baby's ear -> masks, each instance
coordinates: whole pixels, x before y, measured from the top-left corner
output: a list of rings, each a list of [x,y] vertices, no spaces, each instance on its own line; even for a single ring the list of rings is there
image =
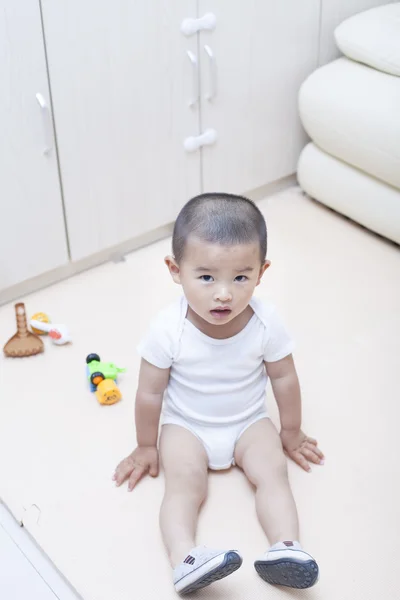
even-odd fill
[[[175,283],[179,284],[181,283],[180,278],[180,270],[179,266],[173,256],[167,256],[164,260],[164,261],[168,268],[172,278]]]
[[[271,263],[269,260],[265,260],[260,269],[257,285],[259,285],[264,274],[266,270],[270,267]]]

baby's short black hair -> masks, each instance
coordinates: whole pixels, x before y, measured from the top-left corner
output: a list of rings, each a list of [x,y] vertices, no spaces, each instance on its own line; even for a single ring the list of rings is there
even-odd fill
[[[205,193],[197,196],[188,201],[181,210],[176,220],[173,233],[172,248],[175,259],[179,264],[184,255],[185,247],[188,238],[191,234],[203,241],[225,245],[245,244],[258,241],[260,246],[260,257],[262,264],[265,260],[267,251],[267,230],[265,220],[261,212],[253,201],[242,196],[225,193]]]

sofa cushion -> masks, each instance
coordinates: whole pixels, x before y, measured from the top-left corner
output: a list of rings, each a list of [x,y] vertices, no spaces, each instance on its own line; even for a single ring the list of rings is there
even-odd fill
[[[311,138],[319,147],[328,153],[400,189],[400,78],[391,76],[343,57],[318,69],[308,77],[300,89],[299,102],[300,116],[304,127]]]
[[[375,8],[353,16],[341,23],[335,30],[335,37],[338,48],[348,57],[354,60],[368,65],[378,70],[394,75],[400,76],[400,2]]]
[[[298,180],[302,189],[312,197],[324,204],[375,232],[395,242],[400,245],[400,191],[388,185],[329,155],[310,143],[303,150],[299,160],[298,169]]]

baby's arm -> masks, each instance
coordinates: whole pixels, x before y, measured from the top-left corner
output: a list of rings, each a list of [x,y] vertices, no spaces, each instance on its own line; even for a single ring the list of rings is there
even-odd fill
[[[127,457],[121,461],[117,467],[113,478],[117,486],[121,485],[125,480],[129,479],[128,488],[130,492],[136,484],[147,472],[154,477],[158,475],[158,457],[157,442],[160,416],[164,392],[168,383],[170,370],[158,368],[142,359],[139,376],[139,382],[136,396],[135,413],[137,448]]]
[[[158,431],[161,409],[163,400],[163,396],[169,380],[170,369],[161,369],[142,359],[140,368],[138,388],[136,396],[135,415],[137,442],[139,447],[157,446]]]
[[[324,456],[317,446],[317,441],[306,436],[301,429],[301,396],[299,383],[292,355],[290,355],[278,361],[265,363],[267,372],[270,379],[276,401],[279,409],[281,425],[281,438],[284,448],[290,457],[306,471],[311,471],[309,463],[323,464],[323,460]]]

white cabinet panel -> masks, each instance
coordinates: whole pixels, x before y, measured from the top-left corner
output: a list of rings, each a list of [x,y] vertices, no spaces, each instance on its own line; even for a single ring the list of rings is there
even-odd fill
[[[294,173],[300,151],[306,139],[299,120],[297,102],[299,88],[304,79],[317,67],[320,0],[281,0],[254,0],[250,2],[219,2],[215,0],[199,0],[199,15],[212,11],[216,16],[218,22],[214,31],[200,33],[200,48],[202,79],[202,129],[214,128],[218,137],[216,144],[202,148],[204,185],[205,191],[245,192]],[[217,88],[215,98],[208,100],[211,91],[212,63],[210,49],[215,57]]]
[[[0,0],[0,204],[2,231],[0,238],[0,290],[7,288],[62,265],[68,261],[66,237],[50,109],[41,109],[35,94],[42,94],[39,98],[49,105],[49,93],[39,3],[31,0]],[[46,145],[52,147],[48,154],[42,153]]]
[[[389,4],[388,0],[322,0],[321,7],[322,12],[321,17],[321,25],[319,63],[321,65],[325,64],[337,58],[340,54],[335,42],[334,35],[334,30],[342,21],[355,14],[380,5]]]
[[[198,153],[188,154],[182,145],[186,137],[199,135],[199,108],[188,106],[194,92],[193,69],[186,51],[197,53],[196,37],[186,38],[180,31],[182,19],[196,16],[196,0],[160,0],[149,2],[137,0],[42,0],[44,22],[65,202],[72,258],[78,259],[142,234],[173,221],[181,205],[191,196],[200,191],[200,159]]]

